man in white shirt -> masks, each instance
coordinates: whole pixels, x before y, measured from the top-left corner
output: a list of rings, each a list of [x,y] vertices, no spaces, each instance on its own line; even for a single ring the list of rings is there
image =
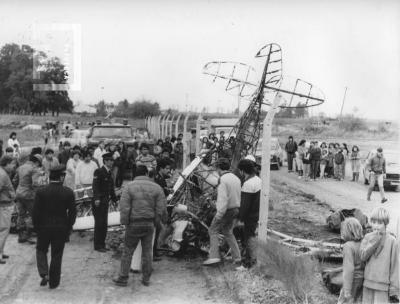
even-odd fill
[[[77,166],[75,173],[75,184],[76,188],[87,187],[91,187],[93,182],[94,171],[98,168],[97,164],[93,161],[90,152],[86,151],[83,153],[84,161],[79,163]]]
[[[103,141],[101,141],[98,146],[94,151],[93,158],[98,161],[99,168],[103,167],[103,160],[102,156],[107,152],[105,149],[105,145]]]

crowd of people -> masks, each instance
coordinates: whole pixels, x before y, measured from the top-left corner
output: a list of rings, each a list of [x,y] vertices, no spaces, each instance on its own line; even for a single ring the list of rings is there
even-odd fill
[[[126,148],[124,143],[100,143],[95,149],[89,148],[73,147],[65,141],[57,155],[52,149],[33,148],[26,161],[20,164],[14,152],[5,153],[0,159],[0,264],[5,264],[9,256],[3,252],[9,231],[15,200],[18,212],[18,243],[35,244],[38,271],[41,278],[40,285],[56,289],[60,282],[62,257],[65,244],[69,239],[76,217],[74,189],[93,187],[92,209],[95,222],[93,245],[95,250],[103,253],[109,250],[105,243],[107,232],[109,203],[118,200],[114,188],[121,185],[125,170],[131,170],[131,181],[123,188],[119,204],[121,224],[126,228],[124,246],[118,277],[113,280],[116,285],[127,286],[133,255],[140,241],[142,252],[141,256],[142,284],[148,287],[153,267],[152,262],[160,259],[159,240],[160,233],[168,222],[166,200],[171,191],[167,181],[173,168],[182,168],[183,150],[182,133],[176,139],[167,137],[163,141],[159,140],[150,154],[150,146],[145,143]],[[223,134],[218,138],[212,135],[202,139],[200,149],[209,149],[214,146],[216,152],[222,155],[215,160],[215,166],[220,179],[217,188],[216,213],[209,228],[210,247],[208,259],[202,264],[208,266],[220,263],[219,240],[221,234],[225,237],[232,256],[232,263],[240,268],[253,266],[257,260],[256,230],[258,226],[261,185],[261,180],[258,176],[258,166],[250,155],[240,161],[237,167],[232,170],[226,147],[233,149],[235,139],[229,139],[230,145],[225,144]],[[398,303],[398,259],[399,251],[397,242],[386,230],[389,220],[389,214],[383,207],[373,211],[371,218],[372,232],[363,236],[363,229],[355,218],[345,219],[341,233],[344,241],[343,286],[338,303],[353,303],[362,299],[362,303]],[[298,144],[290,137],[285,149],[288,155],[289,172],[297,170],[300,176],[315,179],[322,173],[322,178],[329,173],[320,163],[326,145],[313,143],[305,149],[304,140]],[[378,154],[382,152],[379,148],[376,158],[369,161],[371,170],[376,175],[383,174],[384,163]],[[233,229],[237,221],[243,222],[243,233],[241,241],[244,251],[240,251]],[[196,155],[197,135],[192,131],[192,137],[188,142],[188,158],[193,159]],[[340,179],[343,168],[335,165],[333,170]],[[47,252],[50,245],[52,249],[50,267],[47,260]],[[16,134],[12,134],[10,145],[16,145]],[[339,146],[334,157],[344,152]],[[334,149],[336,145],[328,145],[327,151]],[[354,158],[359,151],[353,147]],[[306,169],[308,164],[313,170]]]
[[[358,182],[361,169],[361,156],[359,146],[353,145],[350,151],[347,144],[331,143],[312,141],[307,144],[303,138],[297,145],[292,136],[289,136],[288,141],[285,146],[285,150],[287,154],[288,168],[289,173],[297,173],[299,179],[304,178],[305,181],[315,181],[318,179],[332,178],[338,181],[344,180],[346,176],[346,163],[350,161],[353,182]],[[369,174],[370,172],[367,200],[370,200],[373,189],[377,182],[380,192],[381,198],[381,202],[385,203],[387,199],[384,194],[383,179],[386,173],[386,162],[383,156],[383,148],[378,148],[374,157],[367,160],[366,165]]]

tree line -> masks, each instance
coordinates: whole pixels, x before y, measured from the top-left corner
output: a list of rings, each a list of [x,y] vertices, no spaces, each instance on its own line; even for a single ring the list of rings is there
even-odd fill
[[[112,103],[106,103],[103,99],[95,105],[96,111],[97,116],[106,116],[112,113],[112,116],[130,118],[144,118],[148,116],[153,116],[160,115],[160,105],[156,102],[142,98],[131,103],[126,99],[119,102],[115,105]]]
[[[68,91],[42,91],[33,89],[33,84],[66,84],[68,77],[65,67],[57,57],[49,57],[42,51],[36,51],[28,45],[19,45],[12,43],[3,46],[0,50],[0,113],[6,114],[45,115],[50,112],[54,115],[58,116],[60,112],[67,112],[71,113],[73,109],[73,104],[68,95]],[[40,65],[40,71],[34,71],[39,73],[39,79],[33,79],[34,65],[34,61]]]

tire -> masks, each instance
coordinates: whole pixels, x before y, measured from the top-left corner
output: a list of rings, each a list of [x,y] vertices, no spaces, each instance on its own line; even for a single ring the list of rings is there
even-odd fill
[[[369,183],[368,179],[364,178],[364,183],[365,185],[369,185]]]

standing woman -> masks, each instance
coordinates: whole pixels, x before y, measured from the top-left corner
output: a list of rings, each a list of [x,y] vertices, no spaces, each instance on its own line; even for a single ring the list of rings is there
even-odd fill
[[[312,149],[312,144],[311,142],[309,149],[305,148],[305,151],[303,161],[303,165],[305,181],[308,181],[310,177],[311,162],[310,159],[310,149]]]
[[[66,175],[64,181],[64,186],[68,187],[73,190],[75,190],[75,172],[78,165],[81,161],[80,158],[81,154],[78,150],[73,150],[72,158],[71,158],[67,161],[66,168]]]
[[[343,179],[345,179],[345,172],[347,159],[349,158],[349,154],[350,154],[346,143],[342,143],[343,147],[342,149],[343,151],[344,160],[342,172]]]
[[[329,162],[328,150],[325,142],[323,142],[320,147],[321,147],[321,154],[320,171],[320,179],[324,179],[325,177],[325,169],[327,166]]]
[[[305,156],[305,154],[307,150],[305,146],[306,141],[303,139],[302,139],[299,144],[298,149],[296,152],[297,153],[296,156],[297,156],[296,161],[298,168],[298,173],[299,177],[297,178],[302,178],[304,170],[303,160]]]
[[[352,152],[350,156],[351,165],[353,176],[352,182],[353,181],[354,181],[358,182],[359,178],[359,174],[361,165],[361,162],[359,150],[358,146],[354,145],[352,148]]]

